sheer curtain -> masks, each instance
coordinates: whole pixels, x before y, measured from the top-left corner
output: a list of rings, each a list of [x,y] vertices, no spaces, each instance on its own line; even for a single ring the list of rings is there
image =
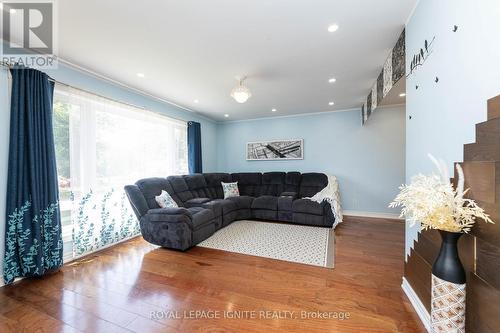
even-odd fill
[[[63,85],[56,85],[54,96],[54,123],[60,192],[60,201],[63,219],[63,235],[65,259],[68,260],[139,234],[139,226],[123,190],[124,185],[135,183],[139,179],[149,177],[165,177],[170,175],[187,173],[187,127],[186,123]]]

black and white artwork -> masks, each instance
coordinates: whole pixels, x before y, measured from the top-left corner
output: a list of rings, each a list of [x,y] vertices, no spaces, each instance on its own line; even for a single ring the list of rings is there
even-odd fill
[[[249,142],[247,144],[247,160],[290,160],[303,159],[303,139],[295,139],[293,140],[275,140],[271,141]]]

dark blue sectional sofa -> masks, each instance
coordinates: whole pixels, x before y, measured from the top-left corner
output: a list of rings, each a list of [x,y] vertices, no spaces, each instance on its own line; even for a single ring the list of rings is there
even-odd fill
[[[320,173],[278,172],[269,172],[265,173],[209,173],[178,176],[170,176],[166,178],[148,178],[137,181],[135,185],[127,185],[125,189],[133,209],[139,220],[143,238],[149,242],[163,247],[181,250],[185,250],[208,238],[215,232],[236,220],[253,219],[284,222],[325,227],[332,227],[335,220],[328,202],[318,203],[303,198],[312,196],[324,188],[328,182],[327,175]],[[163,190],[167,191],[178,204],[178,208],[160,208],[154,198]],[[224,199],[221,182],[236,182],[241,196]]]

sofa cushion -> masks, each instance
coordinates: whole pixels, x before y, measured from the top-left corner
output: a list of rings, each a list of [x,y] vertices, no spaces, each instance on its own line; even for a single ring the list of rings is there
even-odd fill
[[[325,203],[323,201],[321,204],[314,201],[312,201],[308,199],[298,199],[294,201],[293,200],[292,207],[293,211],[296,212],[301,213],[305,213],[317,215],[322,215],[324,210]]]
[[[287,172],[285,178],[284,192],[294,192],[298,193],[302,175],[300,172]]]
[[[238,209],[250,209],[252,205],[253,200],[255,199],[254,197],[246,196],[239,196],[237,197],[233,197],[226,199],[235,203]]]
[[[207,225],[208,224],[213,224],[214,222],[214,214],[211,209],[207,209],[200,207],[192,207],[187,209],[191,213],[192,217],[193,230],[197,230]]]
[[[216,199],[204,203],[200,206],[207,209],[211,209],[213,212],[215,217],[219,217],[223,215],[222,207],[223,203],[224,202]]]
[[[299,192],[299,195],[301,198],[306,197],[311,197],[313,196],[327,186],[328,182],[328,178],[325,174],[321,173],[304,173],[302,175]]]
[[[185,206],[189,208],[190,207],[200,207],[205,203],[211,201],[211,199],[209,198],[194,198],[185,202]]]
[[[221,199],[224,197],[221,182],[226,182],[224,183],[232,182],[231,175],[227,173],[206,173],[202,175],[204,175],[207,186],[207,193],[209,198],[216,199]]]
[[[256,197],[260,195],[261,186],[262,180],[262,173],[232,173],[231,176],[233,181],[237,181],[239,189],[240,195],[243,195]]]
[[[184,175],[184,178],[188,187],[190,191],[194,197],[202,198],[206,198],[210,196],[207,190],[207,184],[203,175],[201,174],[193,174],[191,175]]]
[[[223,216],[230,212],[237,210],[238,208],[235,202],[232,201],[228,199],[217,199],[213,200],[204,204],[205,205],[213,205],[217,204],[221,206]]]
[[[297,198],[297,193],[295,192],[283,192],[279,195],[282,197],[289,197],[295,199]]]
[[[182,203],[186,202],[194,197],[189,188],[183,176],[168,176],[167,179],[171,186],[176,196],[178,196]]]
[[[294,199],[294,198],[290,196],[282,196],[278,197],[278,210],[281,211],[287,211],[291,212],[293,209],[292,210],[292,206]]]
[[[274,196],[270,196],[264,195],[266,196],[261,196],[254,199],[252,203],[252,209],[258,209],[275,210],[275,212],[278,208],[278,197]]]
[[[284,188],[285,178],[286,173],[282,172],[267,172],[262,175],[262,183],[261,188],[260,195],[265,195],[278,196],[282,193]]]
[[[143,195],[150,209],[161,208],[158,204],[155,199],[156,196],[160,195],[162,190],[167,191],[178,205],[182,207],[182,202],[178,196],[176,196],[170,184],[166,178],[160,178],[152,178],[142,179],[136,182],[137,187],[139,188]]]

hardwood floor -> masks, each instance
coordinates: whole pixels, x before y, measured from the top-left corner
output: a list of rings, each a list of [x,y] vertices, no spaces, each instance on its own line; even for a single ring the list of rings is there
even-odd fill
[[[64,266],[58,273],[39,279],[26,279],[0,289],[0,332],[124,332],[368,332],[372,333],[405,332],[426,332],[400,286],[403,272],[404,254],[404,226],[402,222],[390,220],[348,217],[336,230],[335,269],[329,269],[249,256],[202,248],[194,248],[184,253],[158,248],[147,243],[139,237]],[[337,318],[301,319],[303,310],[310,316],[317,316],[319,310]],[[199,318],[212,315],[221,317],[225,314],[241,315],[242,319],[217,318]],[[177,315],[183,319],[165,318]],[[350,317],[340,320],[339,314]],[[205,312],[191,313],[196,310]]]

